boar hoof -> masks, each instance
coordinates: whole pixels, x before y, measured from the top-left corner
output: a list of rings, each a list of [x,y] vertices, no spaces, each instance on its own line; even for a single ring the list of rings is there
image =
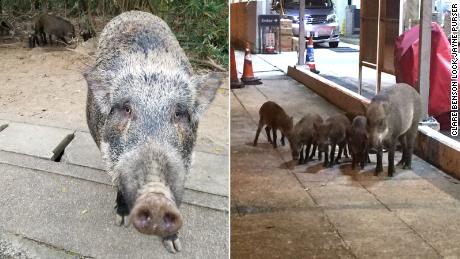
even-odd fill
[[[403,166],[403,169],[408,170],[412,169],[411,168],[411,166],[406,164]]]
[[[121,226],[128,227],[129,225],[129,220],[127,220],[125,216],[117,214],[116,215],[116,219],[115,223],[117,226]]]
[[[383,172],[383,168],[381,167],[376,167],[375,172],[374,170],[374,175],[377,176],[379,176],[377,175],[381,172]]]
[[[180,241],[177,235],[178,234],[175,234],[164,238],[163,241],[163,243],[168,252],[173,253],[179,252],[182,249]]]

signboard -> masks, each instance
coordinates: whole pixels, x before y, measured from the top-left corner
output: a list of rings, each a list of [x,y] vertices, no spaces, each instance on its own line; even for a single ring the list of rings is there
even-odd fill
[[[260,15],[259,14],[258,19],[259,26],[280,26],[280,16],[278,15]]]

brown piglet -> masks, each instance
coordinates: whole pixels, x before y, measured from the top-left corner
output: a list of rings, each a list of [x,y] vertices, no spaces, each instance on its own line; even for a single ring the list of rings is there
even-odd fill
[[[293,127],[293,118],[288,116],[281,106],[272,101],[267,101],[260,107],[259,114],[260,118],[256,134],[253,145],[256,146],[260,132],[263,126],[266,125],[265,129],[269,143],[272,143],[274,148],[278,147],[277,146],[277,135],[276,131],[279,129],[281,132],[281,144],[285,146],[285,135],[290,141],[290,137]],[[271,129],[273,133],[273,142],[270,134]]]
[[[313,124],[315,131],[315,137],[317,141],[319,152],[325,152],[325,157],[323,166],[328,167],[332,167],[334,163],[338,163],[338,161],[341,157],[343,150],[346,158],[348,158],[346,147],[346,132],[350,125],[350,121],[346,116],[342,114],[338,114],[330,117],[323,123],[315,123]],[[336,145],[340,146],[339,147],[338,157],[334,160]],[[331,151],[328,157],[329,146],[331,146]]]
[[[364,169],[365,164],[370,161],[368,151],[368,144],[367,129],[366,131],[367,125],[367,118],[364,116],[356,116],[353,120],[351,126],[347,131],[347,137],[348,147],[352,157],[352,169],[355,169],[356,163],[360,165],[361,169]]]
[[[316,114],[309,113],[302,118],[295,126],[293,131],[293,135],[291,139],[291,146],[293,158],[295,161],[299,157],[298,164],[307,164],[308,160],[312,158],[316,150],[316,142],[313,125],[314,123],[321,124],[323,120],[320,115]],[[310,150],[313,145],[312,155],[310,157]],[[298,155],[300,152],[300,158]]]

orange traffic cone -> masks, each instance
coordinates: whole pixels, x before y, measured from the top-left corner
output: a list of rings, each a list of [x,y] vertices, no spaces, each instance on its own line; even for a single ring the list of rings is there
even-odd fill
[[[236,66],[235,55],[233,47],[231,47],[230,60],[231,85],[231,89],[241,88],[245,86],[239,81],[237,74],[237,70]]]
[[[306,61],[306,63],[310,70],[311,71],[317,74],[321,71],[316,70],[314,58],[314,46],[313,41],[311,36],[310,36],[307,44]]]
[[[245,51],[244,66],[243,71],[243,75],[241,79],[245,85],[252,85],[263,84],[261,83],[259,78],[254,77],[254,75],[252,65],[252,60],[250,51],[249,47],[249,43],[248,42]]]

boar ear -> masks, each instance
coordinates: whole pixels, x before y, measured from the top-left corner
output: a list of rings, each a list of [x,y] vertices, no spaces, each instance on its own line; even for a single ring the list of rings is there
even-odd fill
[[[225,77],[223,73],[212,73],[205,75],[199,76],[195,76],[192,80],[195,85],[196,89],[196,104],[195,102],[196,113],[198,117],[201,116],[208,107],[208,106],[213,100],[215,96],[217,90],[221,85]]]
[[[99,74],[92,71],[93,67],[84,72],[83,75],[87,83],[88,89],[88,94],[92,94],[94,104],[99,108],[100,112],[106,115],[110,112],[110,91],[105,82]]]

